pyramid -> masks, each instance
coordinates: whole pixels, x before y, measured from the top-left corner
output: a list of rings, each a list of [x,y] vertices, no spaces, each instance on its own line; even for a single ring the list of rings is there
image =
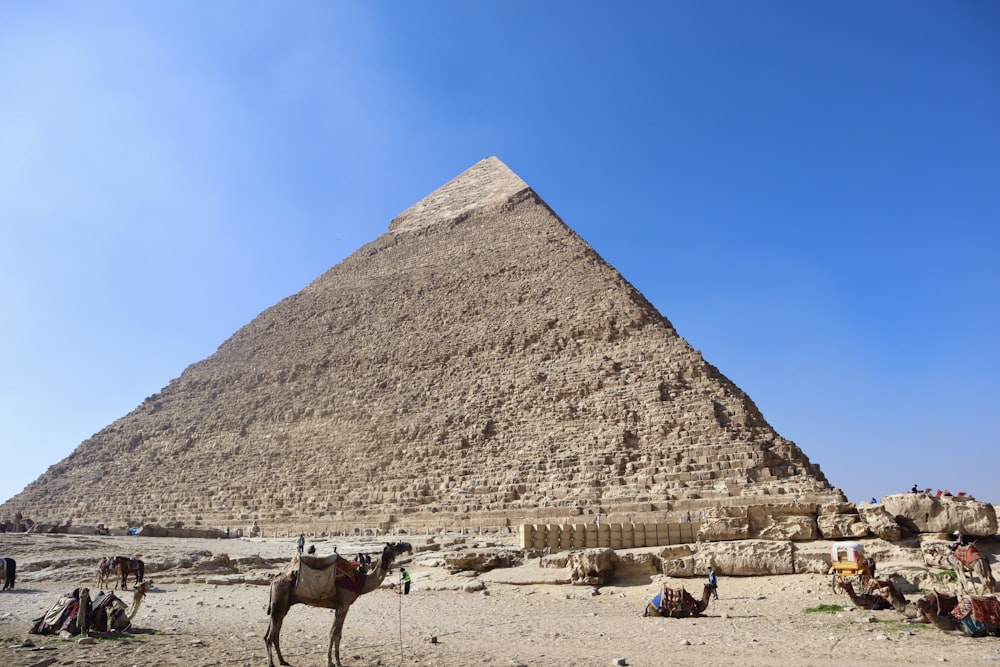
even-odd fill
[[[321,530],[551,521],[599,513],[640,521],[710,506],[764,504],[786,497],[838,502],[844,498],[796,445],[774,432],[750,398],[693,349],[646,299],[559,218],[532,189],[497,158],[484,159],[392,220],[386,233],[362,247],[299,292],[272,306],[130,413],[101,430],[0,508],[6,519],[18,512],[40,523],[117,526],[147,524],[219,527],[247,524]]]

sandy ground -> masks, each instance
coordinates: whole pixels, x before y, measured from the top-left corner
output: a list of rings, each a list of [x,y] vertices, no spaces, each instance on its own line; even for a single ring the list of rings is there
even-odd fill
[[[647,577],[599,589],[564,584],[567,571],[539,568],[537,560],[475,576],[452,575],[441,565],[440,554],[420,549],[421,539],[411,539],[418,552],[402,559],[414,577],[410,596],[396,594],[397,576],[355,602],[345,624],[342,651],[344,665],[502,666],[671,665],[692,666],[927,665],[1000,663],[1000,638],[971,639],[923,625],[908,625],[893,611],[871,612],[849,608],[837,613],[806,613],[805,609],[824,604],[850,605],[847,597],[832,594],[827,577],[817,574],[720,579],[720,600],[711,604],[705,616],[694,619],[643,618],[641,612],[660,580]],[[267,625],[268,579],[288,561],[296,548],[292,539],[232,539],[228,540],[1,534],[0,553],[19,562],[17,589],[0,593],[0,658],[6,667],[37,665],[182,665],[259,666],[268,664],[263,638]],[[32,620],[42,615],[58,597],[79,586],[94,587],[98,558],[117,553],[142,556],[155,583],[133,622],[133,629],[120,639],[102,639],[91,645],[27,633]],[[333,612],[299,605],[290,610],[281,635],[285,658],[295,667],[324,666]],[[336,541],[341,554],[379,550],[379,543]],[[672,584],[700,591],[702,580],[673,580]],[[485,589],[466,593],[462,587],[480,579]],[[317,543],[319,554],[332,552],[335,541]]]

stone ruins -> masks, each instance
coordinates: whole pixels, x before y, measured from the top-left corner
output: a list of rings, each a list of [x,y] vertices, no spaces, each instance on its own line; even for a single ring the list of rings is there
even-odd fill
[[[690,346],[649,302],[554,213],[531,188],[496,158],[486,158],[392,220],[388,232],[354,252],[301,291],[269,308],[161,391],[93,436],[0,508],[2,518],[21,513],[39,523],[81,526],[258,527],[263,531],[343,531],[492,525],[686,522],[692,513],[703,529],[724,530],[729,516],[753,517],[755,506],[835,506],[845,500],[800,449],[774,431],[750,398]]]

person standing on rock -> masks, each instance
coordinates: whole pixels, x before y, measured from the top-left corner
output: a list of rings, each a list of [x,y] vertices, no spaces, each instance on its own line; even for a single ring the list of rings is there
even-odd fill
[[[712,594],[714,601],[719,599],[717,591],[717,576],[712,567],[708,567],[708,578],[709,584],[713,586]]]
[[[304,534],[300,534],[300,535],[297,541],[297,551],[299,555],[302,555],[303,553],[305,542]]]

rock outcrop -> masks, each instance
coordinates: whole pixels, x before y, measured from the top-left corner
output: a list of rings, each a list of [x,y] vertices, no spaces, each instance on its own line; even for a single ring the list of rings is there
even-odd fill
[[[675,577],[707,577],[707,568],[712,566],[719,575],[748,576],[789,574],[794,573],[794,545],[789,541],[757,540],[742,540],[738,541],[671,546],[659,552],[663,574]]]
[[[971,536],[997,536],[998,526],[996,510],[992,504],[976,501],[966,496],[934,496],[921,493],[905,493],[887,496],[881,501],[886,511],[900,523],[910,526],[917,531],[927,533],[950,533],[958,531]]]

